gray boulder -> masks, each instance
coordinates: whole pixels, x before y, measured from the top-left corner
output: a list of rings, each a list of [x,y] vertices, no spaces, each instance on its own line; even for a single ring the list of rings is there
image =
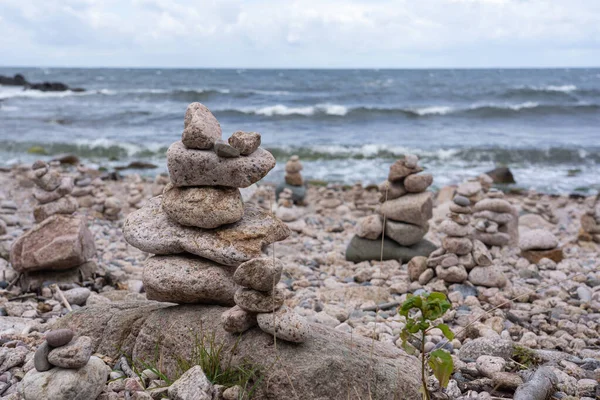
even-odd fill
[[[22,395],[25,400],[85,400],[96,399],[104,388],[109,373],[109,369],[106,365],[100,358],[93,356],[83,368],[73,369],[53,368],[47,371],[39,372],[34,369],[30,370],[24,377],[21,383],[22,387]]]
[[[437,249],[435,245],[427,240],[422,240],[411,246],[402,246],[390,239],[385,238],[383,242],[383,260],[400,260],[405,263],[417,256],[423,256],[428,257],[430,253]],[[346,260],[358,263],[364,261],[380,260],[381,256],[381,250],[382,242],[380,239],[374,240],[370,240],[354,236],[351,240],[346,251]]]
[[[220,317],[226,308],[213,305],[195,305],[173,306],[151,302],[131,302],[96,305],[77,310],[58,320],[55,327],[70,327],[80,334],[92,337],[96,352],[115,358],[121,352],[135,360],[150,362],[159,359],[167,376],[173,378],[177,370],[178,358],[190,359],[199,335],[213,337],[217,343],[223,343],[223,356],[226,361],[231,357],[231,366],[235,367],[244,363],[261,367],[264,375],[254,393],[255,398],[274,399],[296,398],[298,394],[307,399],[346,399],[353,396],[362,398],[385,399],[401,398],[412,399],[420,398],[419,360],[392,345],[337,331],[318,324],[310,324],[311,336],[305,343],[297,344],[280,341],[275,346],[273,336],[255,327],[239,335],[232,335],[222,329]]]

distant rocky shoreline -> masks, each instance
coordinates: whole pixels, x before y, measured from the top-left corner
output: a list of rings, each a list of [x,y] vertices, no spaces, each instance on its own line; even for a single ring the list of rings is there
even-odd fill
[[[45,92],[60,92],[69,90],[75,92],[83,92],[86,90],[83,88],[73,88],[64,83],[60,82],[40,82],[36,83],[27,81],[27,79],[21,74],[15,74],[13,77],[0,75],[0,85],[13,86],[22,86],[26,90],[37,90]]]

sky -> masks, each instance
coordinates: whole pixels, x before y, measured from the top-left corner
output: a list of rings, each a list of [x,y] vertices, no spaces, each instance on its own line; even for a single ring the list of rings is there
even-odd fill
[[[264,0],[0,0],[0,66],[128,67],[283,68],[400,68],[539,67],[600,67],[600,0]]]

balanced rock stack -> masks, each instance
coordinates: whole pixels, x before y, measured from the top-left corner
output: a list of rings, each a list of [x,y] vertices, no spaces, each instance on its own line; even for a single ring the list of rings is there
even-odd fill
[[[322,209],[335,209],[342,205],[343,205],[343,201],[338,197],[333,189],[324,189],[323,198],[318,202],[318,206]]]
[[[88,230],[85,220],[77,216],[70,215],[78,208],[78,203],[69,195],[73,188],[73,180],[69,177],[62,177],[57,171],[51,171],[46,163],[38,160],[33,166],[32,179],[39,189],[35,192],[34,197],[41,203],[34,208],[34,215],[37,225],[17,239],[11,247],[10,256],[12,267],[17,271],[22,273],[22,284],[38,272],[43,271],[61,272],[65,278],[69,276],[81,277],[91,274],[95,268],[95,263],[89,262],[96,252],[92,233]]]
[[[357,262],[369,260],[377,260],[381,258],[381,247],[383,242],[383,260],[396,259],[405,262],[416,256],[428,256],[436,247],[429,241],[423,239],[429,228],[428,220],[432,217],[432,193],[425,190],[434,182],[431,174],[420,174],[422,168],[418,166],[418,158],[413,155],[407,155],[403,160],[399,160],[390,167],[388,180],[380,185],[381,198],[383,202],[380,207],[379,214],[366,217],[359,222],[357,230],[357,235],[353,237],[346,251],[346,260]],[[381,239],[383,233],[385,239]]]
[[[52,215],[59,214],[65,214],[70,215],[77,211],[78,207],[78,202],[70,195],[74,187],[73,179],[68,176],[61,176],[57,171],[51,170],[47,163],[40,161],[36,161],[32,167],[32,178],[38,189],[34,192],[34,196],[38,202],[33,211],[35,222],[39,223]]]
[[[366,199],[364,198],[365,190],[361,182],[356,182],[353,186],[351,191],[352,195],[352,199],[355,211],[364,214],[372,209],[372,208],[368,203]]]
[[[137,174],[132,177],[133,181],[127,185],[127,189],[128,193],[127,201],[130,207],[137,209],[141,208],[144,198],[144,184],[142,178]]]
[[[579,234],[579,239],[586,241],[594,241],[600,244],[600,194],[592,197],[588,197],[585,201],[586,209],[581,218],[581,228]]]
[[[530,190],[527,196],[524,200],[522,208],[524,212],[538,215],[548,222],[554,224],[558,224],[558,219],[555,214],[551,204],[548,196],[543,196],[538,199],[538,196],[535,190]]]
[[[282,265],[280,261],[272,258],[261,257],[253,259],[242,264],[236,269],[233,277],[235,283],[241,287],[235,293],[234,300],[237,305],[222,314],[222,323],[225,330],[232,333],[241,333],[257,324],[260,329],[280,339],[298,343],[304,342],[308,338],[310,331],[308,323],[304,318],[285,306],[283,293],[276,286],[281,277]]]
[[[166,185],[170,182],[168,174],[164,173],[163,173],[156,175],[152,188],[152,196],[156,196],[161,195]]]
[[[424,269],[419,276],[414,278],[422,284],[426,284],[434,275],[448,283],[459,283],[468,279],[469,273],[477,267],[489,267],[492,263],[492,258],[488,249],[481,241],[471,239],[470,216],[471,212],[470,201],[466,197],[457,195],[450,206],[450,212],[447,219],[442,222],[439,227],[440,232],[446,235],[442,241],[442,247],[433,252],[427,260],[427,267],[435,269],[435,274]],[[418,260],[411,260],[412,264]]]
[[[505,246],[507,245],[516,246],[518,242],[518,210],[503,198],[504,194],[496,189],[492,189],[488,192],[487,197],[477,202],[474,206],[475,230],[474,237],[489,246]]]
[[[69,329],[57,329],[47,333],[44,342],[37,348],[34,358],[34,367],[39,372],[44,372],[49,370],[54,367],[58,367],[68,369],[76,369],[84,367],[90,359],[92,352],[92,341],[90,337],[82,336],[74,338],[74,332]]]
[[[299,207],[294,205],[293,198],[293,194],[291,190],[286,188],[279,194],[279,198],[277,201],[277,208],[275,214],[278,218],[285,222],[291,222],[299,220],[304,214],[304,210],[303,207]]]
[[[0,201],[0,231],[3,230],[6,232],[6,226],[14,226],[19,225],[19,220],[17,214],[16,216],[17,210],[17,204],[13,201],[4,199]]]
[[[170,180],[162,195],[148,200],[142,208],[128,215],[124,224],[124,236],[128,243],[141,250],[155,255],[147,259],[144,265],[143,281],[148,299],[184,304],[197,303],[216,304],[242,307],[243,312],[235,309],[232,313],[253,319],[256,313],[270,313],[281,308],[283,300],[282,293],[273,287],[279,280],[277,273],[279,266],[270,259],[261,258],[262,249],[272,243],[285,239],[290,233],[289,228],[271,213],[251,203],[243,203],[239,188],[248,187],[263,178],[275,165],[275,160],[269,152],[260,147],[260,134],[236,132],[228,144],[221,140],[221,127],[207,108],[199,103],[191,103],[186,112],[182,140],[172,144],[166,154]],[[246,316],[247,312],[255,313],[250,317]]]
[[[284,189],[289,189],[292,193],[292,199],[295,204],[302,205],[304,204],[306,193],[306,187],[301,172],[304,169],[298,155],[292,155],[285,165],[285,182],[279,185],[276,190],[277,200]]]
[[[543,258],[548,258],[558,263],[563,260],[563,252],[555,235],[551,232],[544,229],[531,229],[521,234],[519,245],[522,256],[532,263],[536,264]]]
[[[86,167],[82,165],[77,166],[78,175],[74,178],[75,186],[71,194],[73,197],[77,198],[80,207],[89,208],[93,207],[94,201],[94,195],[93,197],[94,186],[92,186],[92,178],[88,175],[88,171]]]

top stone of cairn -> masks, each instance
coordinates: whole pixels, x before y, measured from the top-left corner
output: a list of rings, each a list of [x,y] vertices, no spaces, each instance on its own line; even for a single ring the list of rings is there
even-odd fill
[[[194,149],[211,149],[216,141],[222,138],[222,131],[219,123],[212,113],[208,109],[207,107],[200,103],[194,102],[189,105],[186,111],[184,122],[184,130],[182,136],[182,142],[187,148]]]

